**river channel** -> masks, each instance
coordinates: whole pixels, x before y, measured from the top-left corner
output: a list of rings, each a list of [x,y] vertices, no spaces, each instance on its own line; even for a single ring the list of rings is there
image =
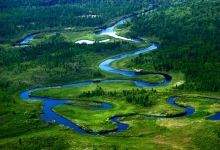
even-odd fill
[[[40,114],[40,117],[46,122],[50,122],[54,120],[59,124],[62,124],[73,129],[77,132],[84,134],[92,134],[90,135],[104,134],[102,135],[109,134],[115,132],[120,132],[129,128],[129,124],[124,124],[119,122],[118,119],[124,116],[116,116],[109,119],[113,122],[117,124],[118,128],[115,130],[96,133],[98,132],[89,132],[84,130],[78,126],[67,119],[59,115],[52,111],[52,108],[59,105],[65,105],[65,102],[69,101],[67,100],[63,100],[47,98],[38,97],[34,96],[30,96],[30,93],[35,91],[49,88],[72,87],[92,84],[96,84],[96,82],[92,81],[88,81],[84,82],[80,82],[71,84],[67,84],[50,87],[43,87],[30,89],[20,94],[20,97],[24,100],[40,100],[44,102],[43,114]],[[110,67],[110,63],[119,59],[138,54],[146,52],[157,48],[159,44],[155,43],[151,43],[153,44],[149,47],[133,52],[113,57],[106,60],[101,63],[100,62],[99,68],[105,71],[106,71],[119,74],[126,76],[134,76],[143,75],[147,73],[124,71],[120,70]],[[134,80],[101,80],[98,82],[131,82],[140,87],[149,87],[162,86],[167,84],[171,81],[172,77],[166,74],[161,73],[157,73],[155,74],[160,74],[164,76],[165,80],[161,83],[157,84],[153,84]],[[137,42],[145,42],[145,41],[138,39],[131,39],[119,36],[116,33],[113,29],[116,26],[123,23],[132,17],[128,17],[117,22],[113,25],[112,26],[95,33],[96,34],[106,34],[115,38]],[[185,113],[173,116],[158,116],[144,115],[148,118],[168,118],[185,117],[193,114],[195,111],[192,107],[188,107],[180,106],[175,103],[175,99],[179,97],[172,97],[168,99],[168,103],[176,107],[181,107],[179,108],[185,109]],[[98,109],[111,109],[112,107],[111,105],[106,103],[102,103],[102,107],[92,107],[90,108],[95,110],[94,111]],[[27,41],[33,39],[33,38],[32,34],[31,36],[27,37],[24,41]],[[218,118],[214,118],[214,120],[220,119]],[[137,17],[138,15],[134,16],[133,17]],[[211,119],[213,118],[208,118]]]

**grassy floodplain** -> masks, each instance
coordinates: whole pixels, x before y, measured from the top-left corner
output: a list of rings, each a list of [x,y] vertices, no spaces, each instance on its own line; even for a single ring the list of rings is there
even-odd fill
[[[208,148],[208,146],[213,146],[218,147],[218,141],[219,122],[217,121],[206,120],[207,117],[214,115],[214,112],[219,111],[220,102],[216,100],[208,100],[204,98],[197,98],[198,95],[205,95],[215,97],[219,97],[219,93],[209,93],[171,92],[166,88],[173,89],[170,87],[163,86],[165,87],[154,88],[159,92],[151,93],[151,89],[146,88],[151,95],[151,99],[158,101],[156,105],[152,107],[143,107],[138,105],[134,105],[126,102],[121,95],[113,98],[107,96],[105,97],[98,97],[100,96],[84,99],[86,98],[74,98],[81,93],[88,90],[94,90],[98,86],[94,84],[79,87],[65,88],[51,89],[34,92],[33,95],[36,95],[48,97],[68,99],[74,99],[86,101],[94,100],[109,103],[113,105],[113,108],[108,110],[91,110],[87,108],[82,108],[75,106],[60,106],[53,108],[55,112],[69,119],[88,131],[101,131],[114,129],[115,126],[109,122],[108,118],[117,115],[125,115],[134,114],[131,116],[124,117],[119,121],[129,124],[130,126],[128,130],[115,134],[104,137],[110,141],[104,145],[110,148],[113,142],[119,148],[149,148],[148,145],[153,149],[165,148],[178,149],[178,147],[185,149],[191,148],[196,149],[201,145],[205,145],[204,149]],[[169,97],[174,95],[183,96],[175,101],[182,105],[193,107],[196,111],[192,116],[179,118],[161,119],[147,118],[143,116],[144,114],[163,115],[172,115],[180,113],[184,111],[168,104],[167,100]],[[107,91],[117,90],[119,94],[120,89],[127,89],[138,88],[131,83],[99,83],[97,84]],[[144,140],[147,144],[139,145],[137,147],[131,144],[136,140],[140,141]],[[102,136],[95,136],[94,139],[102,139]],[[210,136],[209,142],[206,141],[206,136]],[[123,144],[116,142],[118,138]]]

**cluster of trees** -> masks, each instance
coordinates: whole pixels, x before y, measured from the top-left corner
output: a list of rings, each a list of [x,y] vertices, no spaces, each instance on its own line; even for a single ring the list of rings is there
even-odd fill
[[[150,99],[148,94],[149,94],[149,91],[147,94],[147,91],[146,90],[142,88],[140,91],[139,89],[133,90],[135,89],[129,90],[123,90],[123,94],[125,97],[126,101],[132,103],[142,105],[140,106],[150,107],[156,104],[156,101],[154,101],[151,99]],[[154,92],[153,90],[152,88],[152,92]]]
[[[156,104],[156,101],[151,100],[149,97],[149,92],[142,88],[141,90],[137,89],[127,90],[123,90],[122,93],[118,91],[105,91],[101,86],[97,86],[95,90],[84,92],[80,94],[79,93],[79,97],[87,97],[104,96],[113,97],[120,96],[120,97],[125,99],[127,102],[131,103],[136,104],[147,107],[150,107]],[[155,92],[153,89],[152,92]]]
[[[137,56],[139,57],[135,57],[130,60],[132,61],[128,61],[125,65],[125,67],[130,68],[134,66],[137,68],[142,68],[143,70],[151,72],[151,71],[154,72],[155,70],[152,64],[156,61],[151,57],[154,57],[150,54],[149,54],[146,56],[141,53]]]
[[[189,90],[216,91],[214,92],[220,91],[220,58],[219,60],[220,52],[220,19],[219,12],[220,8],[218,0],[206,1],[200,1],[196,0],[186,1],[177,1],[176,3],[172,3],[168,0],[163,6],[153,13],[133,19],[128,25],[131,30],[127,35],[129,36],[148,37],[156,36],[162,41],[160,44],[158,49],[149,55],[148,54],[143,57],[139,57],[133,60],[133,65],[143,65],[147,63],[153,64],[155,70],[168,72],[174,70],[180,71],[184,73],[186,77],[186,83],[181,88]],[[149,57],[153,58],[152,61],[148,61]]]
[[[105,91],[101,88],[103,87],[97,86],[95,90],[91,91],[84,92],[79,95],[79,97],[88,97],[101,96],[105,96],[116,97],[119,93],[115,91]]]
[[[149,100],[149,96],[147,95],[142,95],[136,96],[130,95],[126,97],[126,101],[131,103],[138,104],[142,105],[143,106],[149,107],[153,105],[154,105],[153,101],[151,101]]]
[[[111,1],[103,1],[102,3],[92,3],[95,1],[85,1],[82,5],[79,1],[63,0],[55,1],[57,0],[51,0],[45,1],[39,0],[35,1],[29,0],[17,1],[13,0],[5,2],[0,1],[0,13],[1,17],[0,22],[1,29],[0,30],[0,42],[10,42],[11,38],[15,39],[25,34],[29,33],[57,31],[58,30],[63,30],[66,28],[71,27],[75,29],[77,27],[102,27],[108,24],[113,20],[119,17],[130,14],[134,13],[134,12],[149,8],[149,3],[139,1],[139,3],[132,1],[128,4],[125,0],[121,1],[120,5],[114,1],[107,3]]]

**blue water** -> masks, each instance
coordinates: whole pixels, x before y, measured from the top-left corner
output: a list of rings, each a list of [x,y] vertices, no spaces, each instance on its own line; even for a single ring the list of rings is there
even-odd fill
[[[77,132],[84,134],[89,134],[93,135],[102,134],[107,134],[115,132],[120,132],[124,130],[128,129],[129,125],[121,123],[117,120],[120,118],[124,116],[116,116],[109,119],[119,127],[115,130],[98,133],[96,132],[88,132],[82,129],[67,119],[60,116],[52,111],[52,108],[59,105],[65,105],[64,103],[68,101],[69,100],[63,100],[47,98],[37,97],[33,96],[29,96],[29,93],[39,90],[50,88],[66,87],[70,87],[86,85],[94,84],[96,83],[91,81],[87,81],[85,82],[80,82],[69,84],[65,84],[52,87],[46,87],[36,88],[25,91],[21,93],[20,97],[25,100],[40,100],[44,102],[43,114],[40,114],[40,117],[46,121],[44,122],[50,122],[54,120],[59,124],[62,124],[73,129]],[[159,44],[155,43],[151,43],[153,44],[149,47],[133,52],[113,57],[106,60],[102,62],[99,66],[102,70],[115,73],[120,74],[124,76],[134,76],[146,74],[152,74],[150,73],[134,72],[118,70],[113,68],[109,66],[110,63],[116,60],[134,55],[149,51],[157,48]],[[145,87],[162,86],[167,84],[171,81],[172,77],[166,74],[160,73],[153,73],[156,74],[160,74],[164,76],[165,80],[161,83],[157,84],[153,84],[134,80],[100,80],[100,82],[131,82],[140,87]],[[180,108],[185,109],[185,113],[173,116],[160,116],[144,115],[148,118],[170,118],[183,117],[192,115],[195,111],[192,107],[188,107],[180,106],[174,102],[177,97],[170,97],[172,98],[168,99],[168,103],[176,107]],[[132,17],[128,17],[117,22],[112,26],[105,29],[95,34],[108,34],[117,33],[112,29],[116,26],[123,23],[127,20],[131,18]],[[89,108],[91,109],[98,110],[111,109],[112,105],[103,102],[101,107],[90,106]],[[210,120],[220,120],[220,114],[218,111],[215,116],[208,118]],[[34,35],[31,35],[27,37],[20,43],[22,44],[27,42],[30,40],[32,40]],[[131,40],[135,42],[145,42],[145,41],[138,39],[129,39],[122,37],[118,37],[127,40]]]
[[[158,46],[159,45],[155,43],[154,42],[151,46],[137,51],[136,52],[132,52],[125,54],[124,54],[110,58],[102,62],[99,66],[99,68],[106,71],[115,73],[120,74],[126,76],[133,76],[140,75],[143,73],[133,72],[132,72],[120,70],[115,69],[109,66],[110,63],[119,59],[120,59],[134,55],[146,52],[157,48]]]
[[[45,89],[48,88],[52,88],[50,87],[43,87],[41,88],[37,88],[28,90],[22,93],[21,93],[20,97],[25,100],[42,100],[44,103],[43,114],[40,114],[40,117],[46,122],[57,121],[55,122],[59,124],[63,124],[63,125],[71,128],[80,133],[85,134],[90,134],[94,135],[101,134],[108,134],[114,132],[118,132],[124,130],[126,130],[129,126],[126,124],[121,123],[117,121],[118,117],[109,118],[118,125],[118,128],[116,130],[103,132],[97,133],[99,132],[88,132],[82,129],[78,126],[67,119],[53,112],[52,109],[53,107],[66,104],[63,104],[69,100],[61,100],[57,99],[45,98],[33,96],[29,96],[29,93],[39,90]],[[92,109],[97,110],[111,109],[113,105],[102,102],[102,106],[100,107],[101,106],[94,107],[96,106],[89,106],[88,108]],[[89,84],[95,84],[92,82],[81,82],[79,83],[63,85],[63,87],[76,86]],[[61,87],[59,86],[54,86],[57,87]]]
[[[220,120],[220,112],[216,112],[216,114],[215,115],[208,118],[206,119],[209,120]]]
[[[40,114],[40,117],[46,121],[44,122],[50,122],[54,120],[59,124],[62,124],[71,128],[80,133],[85,134],[90,134],[94,135],[101,134],[108,134],[114,132],[119,132],[127,129],[129,126],[126,124],[121,123],[116,120],[121,117],[116,117],[110,118],[111,121],[115,123],[118,127],[116,130],[103,132],[99,133],[93,132],[88,132],[82,129],[67,119],[60,116],[52,111],[52,108],[56,106],[63,105],[65,105],[63,104],[69,100],[63,100],[47,98],[33,96],[29,96],[30,93],[35,91],[49,88],[68,87],[82,86],[83,85],[95,84],[94,82],[90,81],[86,82],[79,82],[77,83],[60,85],[52,87],[44,87],[31,89],[21,93],[20,97],[25,100],[42,100],[44,103],[43,114]],[[100,80],[100,82],[132,82],[136,84],[138,86],[156,86],[163,85],[169,82],[170,82],[170,80],[159,84],[151,84],[143,82],[132,80]],[[94,106],[88,108],[92,109],[97,110],[111,109],[112,107],[112,105],[102,102],[102,107],[98,106],[96,107]]]
[[[33,40],[34,36],[35,35],[30,35],[26,37],[19,43],[21,44],[25,44],[31,40]]]
[[[128,38],[120,36],[117,35],[116,31],[114,31],[114,27],[115,27],[124,23],[128,20],[134,17],[140,17],[138,16],[143,15],[151,12],[156,10],[158,8],[157,6],[153,6],[153,9],[149,11],[136,15],[135,15],[128,17],[127,17],[116,22],[116,23],[109,27],[102,29],[101,31],[95,32],[95,34],[104,35],[108,35],[112,37],[124,40],[127,40],[135,42],[147,42],[141,39],[133,38]]]

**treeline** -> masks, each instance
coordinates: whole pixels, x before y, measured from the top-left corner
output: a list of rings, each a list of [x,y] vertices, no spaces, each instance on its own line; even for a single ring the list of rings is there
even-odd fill
[[[186,77],[186,83],[181,88],[189,90],[216,91],[214,92],[220,91],[220,25],[220,17],[219,13],[220,9],[220,3],[216,0],[209,1],[199,0],[193,0],[189,1],[176,1],[176,3],[171,3],[168,0],[163,6],[153,13],[133,19],[127,26],[132,30],[126,35],[130,36],[145,37],[157,37],[162,41],[159,46],[159,49],[153,52],[149,55],[146,55],[133,60],[133,65],[139,65],[152,64],[157,71],[163,71],[167,72],[175,70],[183,72]],[[148,58],[152,59],[150,62]]]
[[[67,1],[63,0],[55,1],[57,0],[49,1],[51,0],[45,1],[37,0],[39,1],[27,0],[16,1],[10,0],[12,1],[0,1],[0,8],[1,6],[0,13],[1,17],[0,22],[1,29],[0,30],[0,42],[10,42],[12,38],[17,38],[29,33],[41,32],[48,31],[46,32],[61,30],[71,27],[72,29],[76,29],[76,27],[93,27],[100,28],[106,25],[111,23],[111,21],[119,17],[135,13],[137,11],[150,9],[151,8],[148,1],[141,1],[137,2],[131,1],[128,4],[125,0],[118,3],[114,3],[117,1],[112,1],[112,3],[108,3],[107,1],[91,3],[95,1],[86,1],[82,3],[78,3],[78,1]],[[50,4],[42,6],[37,3],[42,3],[53,3],[57,5]],[[6,4],[8,6],[2,6]]]
[[[139,89],[133,90],[135,89],[129,90],[123,90],[123,94],[125,97],[126,101],[132,103],[141,105],[146,107],[150,107],[156,104],[156,101],[149,98],[149,91],[147,95],[146,93],[148,92],[146,90],[142,88],[140,91]],[[156,92],[157,91],[152,89],[151,93],[152,92]]]
[[[84,92],[78,95],[80,96],[77,97],[88,97],[103,96],[107,96],[114,97],[119,96],[119,94],[116,90],[114,91],[105,91],[101,88],[103,87],[97,86],[95,90]]]
[[[148,92],[144,89],[142,88],[141,90],[137,89],[128,90],[118,91],[105,91],[101,86],[97,86],[95,90],[84,92],[78,95],[80,96],[77,96],[81,98],[84,97],[93,97],[97,96],[112,97],[120,97],[130,103],[136,104],[147,107],[150,107],[156,104],[156,101],[154,101],[149,98],[149,94],[150,92]],[[152,92],[156,92],[156,91],[152,89],[151,93]]]

